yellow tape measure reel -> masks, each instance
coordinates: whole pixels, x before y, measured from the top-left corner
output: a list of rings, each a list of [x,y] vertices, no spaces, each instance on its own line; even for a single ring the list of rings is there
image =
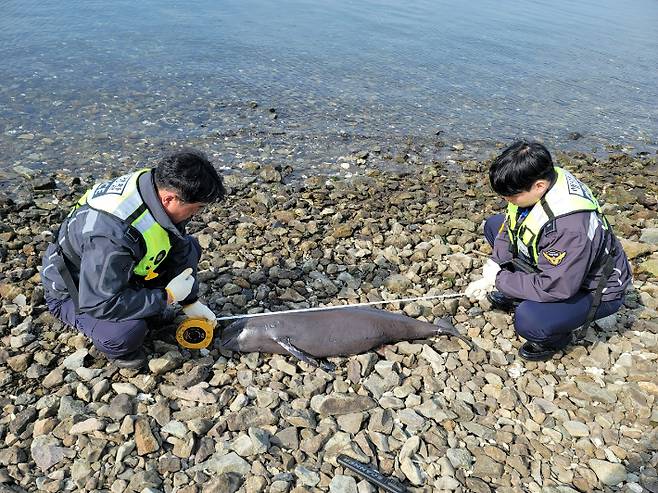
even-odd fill
[[[209,346],[213,337],[213,327],[206,319],[196,318],[188,318],[179,325],[176,332],[176,339],[180,346],[189,349],[203,349]]]

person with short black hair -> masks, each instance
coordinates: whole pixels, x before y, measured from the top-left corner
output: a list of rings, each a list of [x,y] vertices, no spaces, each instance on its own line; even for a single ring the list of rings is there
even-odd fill
[[[154,170],[154,182],[158,190],[172,190],[177,192],[181,200],[188,203],[211,203],[221,200],[225,192],[222,181],[214,167],[202,152],[192,149],[187,149],[164,157]]]
[[[49,311],[65,323],[75,327],[92,339],[94,345],[120,368],[138,368],[146,364],[146,355],[141,347],[148,329],[146,321],[163,315],[168,305],[179,303],[188,317],[205,318],[215,325],[217,316],[198,299],[197,265],[201,254],[200,244],[184,230],[189,219],[206,205],[223,199],[225,194],[222,178],[203,153],[188,149],[167,156],[153,169],[144,169],[95,185],[82,196],[59,228],[55,242],[48,247],[43,258],[41,276]]]
[[[631,269],[623,249],[590,189],[566,170],[555,166],[548,150],[539,143],[519,141],[506,148],[491,164],[489,174],[491,188],[508,203],[506,214],[497,214],[487,219],[484,227],[486,240],[494,247],[492,257],[484,265],[482,278],[470,283],[466,290],[467,296],[480,300],[488,298],[493,307],[514,312],[515,331],[526,340],[518,352],[523,359],[539,361],[550,359],[582,334],[591,322],[617,312],[622,305],[625,290],[631,281]]]

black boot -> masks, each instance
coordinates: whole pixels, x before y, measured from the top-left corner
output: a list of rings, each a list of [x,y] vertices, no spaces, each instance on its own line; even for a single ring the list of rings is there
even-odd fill
[[[145,352],[141,349],[135,351],[110,360],[116,366],[119,368],[128,369],[137,369],[141,368],[145,366],[147,362],[147,358]]]
[[[523,344],[519,350],[519,356],[524,359],[530,361],[546,361],[551,359],[554,355],[554,354],[563,349],[569,344],[569,339],[566,339],[558,345],[552,345],[527,341]]]
[[[492,308],[500,310],[507,312],[512,312],[520,302],[520,301],[506,296],[498,291],[492,291],[487,293],[486,297],[491,304]]]

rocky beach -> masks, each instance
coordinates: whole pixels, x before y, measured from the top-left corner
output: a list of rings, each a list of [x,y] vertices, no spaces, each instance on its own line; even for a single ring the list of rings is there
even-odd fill
[[[331,374],[284,355],[230,354],[213,344],[207,350],[187,351],[175,344],[174,324],[153,332],[146,345],[150,360],[145,371],[117,370],[81,334],[51,317],[45,306],[38,272],[42,253],[71,205],[95,181],[145,165],[137,159],[94,157],[116,166],[90,166],[82,173],[13,169],[26,177],[0,200],[0,403],[0,492],[121,492],[370,493],[378,490],[336,462],[338,454],[346,454],[401,482],[411,492],[658,492],[658,165],[654,156],[612,150],[605,158],[581,153],[556,153],[558,163],[592,186],[633,264],[634,280],[620,313],[589,329],[583,345],[570,347],[545,364],[521,361],[511,316],[466,298],[386,304],[381,307],[429,321],[448,317],[476,346],[445,337],[387,345],[359,356],[331,358],[337,369]],[[489,189],[486,157],[473,159],[460,143],[447,147],[452,157],[426,161],[411,145],[388,156],[394,170],[372,165],[387,149],[365,147],[340,156],[333,174],[294,173],[293,166],[256,159],[239,161],[224,178],[230,195],[225,202],[208,208],[188,226],[205,250],[200,265],[201,293],[218,316],[461,292],[479,273],[490,251],[481,231],[484,219],[504,207]],[[20,144],[34,147],[34,135],[25,133]],[[292,147],[278,156],[295,156]]]

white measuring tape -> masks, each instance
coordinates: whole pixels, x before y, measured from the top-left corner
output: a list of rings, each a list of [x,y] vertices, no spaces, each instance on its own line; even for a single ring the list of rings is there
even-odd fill
[[[396,299],[377,301],[352,304],[340,305],[287,310],[275,312],[267,312],[219,317],[215,320],[220,321],[232,320],[246,318],[252,318],[278,314],[302,313],[306,312],[323,311],[337,309],[375,305],[391,303],[427,300],[456,298],[464,296],[464,293],[456,293],[452,294],[436,295]]]

